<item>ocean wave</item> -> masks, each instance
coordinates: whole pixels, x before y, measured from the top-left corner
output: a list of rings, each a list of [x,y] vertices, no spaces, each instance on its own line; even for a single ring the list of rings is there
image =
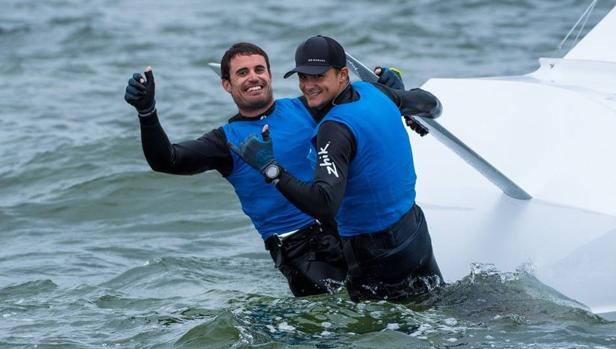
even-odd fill
[[[335,294],[300,298],[281,298],[262,295],[249,295],[231,301],[231,310],[218,314],[216,318],[192,328],[176,343],[182,347],[194,347],[213,339],[214,346],[265,345],[302,343],[306,345],[333,347],[340,345],[364,346],[378,338],[394,340],[394,345],[467,346],[524,347],[534,342],[526,338],[515,344],[504,333],[527,331],[531,328],[541,328],[540,333],[555,320],[563,326],[550,340],[574,341],[584,337],[584,331],[576,332],[579,327],[598,326],[602,332],[614,328],[614,324],[602,319],[588,311],[584,306],[556,292],[533,277],[526,264],[513,273],[500,272],[491,265],[475,264],[468,276],[459,281],[440,288],[409,303],[393,303],[384,301],[352,302],[343,291]]]

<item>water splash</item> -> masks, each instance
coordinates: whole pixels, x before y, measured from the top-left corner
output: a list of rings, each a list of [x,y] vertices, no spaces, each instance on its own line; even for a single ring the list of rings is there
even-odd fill
[[[495,345],[499,347],[523,347],[532,343],[524,333],[532,328],[536,331],[547,330],[555,320],[564,325],[552,339],[560,337],[564,341],[585,338],[575,329],[591,324],[608,329],[614,325],[589,312],[584,306],[560,294],[537,280],[530,272],[534,268],[529,264],[522,265],[514,272],[502,272],[488,264],[473,264],[469,275],[458,282],[436,289],[426,297],[406,304],[393,303],[385,301],[353,303],[343,292],[330,296],[321,296],[302,298],[274,298],[254,295],[234,302],[237,306],[233,311],[235,326],[251,333],[249,343],[254,345],[268,343],[311,343],[315,345],[353,343],[377,333],[397,332],[405,335],[406,342],[421,341],[423,345],[452,346]],[[520,339],[514,345],[512,337]],[[255,337],[266,341],[254,341]]]

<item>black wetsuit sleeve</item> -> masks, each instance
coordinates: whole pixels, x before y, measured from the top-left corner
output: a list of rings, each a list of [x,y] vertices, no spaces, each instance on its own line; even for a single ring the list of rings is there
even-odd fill
[[[172,174],[187,175],[195,174],[214,169],[219,171],[224,176],[229,176],[233,168],[233,162],[224,132],[221,128],[215,129],[194,140],[187,141],[172,145],[160,123],[156,113],[146,117],[140,117],[141,138],[144,154],[149,165],[154,171]]]
[[[287,199],[302,211],[324,222],[330,222],[334,220],[346,189],[349,168],[356,151],[355,138],[345,125],[332,121],[328,121],[321,124],[317,137],[317,162],[313,182],[304,182],[297,179],[290,173],[283,171],[279,177],[277,188]]]
[[[442,108],[439,99],[429,92],[419,88],[416,88],[408,90],[399,90],[393,89],[385,85],[378,83],[372,84],[393,101],[399,109],[402,116],[416,116],[434,118],[439,116]]]
[[[394,102],[394,104],[400,108],[400,104],[401,102],[400,98],[400,94],[406,91],[402,90],[397,90],[383,84],[379,83],[373,83],[373,85]]]

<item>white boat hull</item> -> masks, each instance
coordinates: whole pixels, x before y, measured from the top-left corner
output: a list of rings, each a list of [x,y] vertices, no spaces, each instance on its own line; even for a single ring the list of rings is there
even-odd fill
[[[478,172],[431,136],[422,138],[410,132],[418,175],[417,200],[426,213],[438,261],[446,280],[453,281],[469,274],[470,263],[494,263],[500,270],[511,271],[527,263],[532,264],[539,279],[565,295],[589,306],[595,313],[616,312],[616,163],[613,153],[616,149],[616,50],[611,42],[616,21],[616,9],[612,11],[590,34],[592,45],[583,41],[564,59],[541,59],[542,67],[535,72],[524,76],[469,79],[432,79],[421,87],[439,96],[443,106],[443,115],[437,121],[449,130],[533,197],[529,200],[517,200],[507,196]],[[593,47],[600,47],[597,58],[592,55]],[[609,50],[601,45],[602,36]]]

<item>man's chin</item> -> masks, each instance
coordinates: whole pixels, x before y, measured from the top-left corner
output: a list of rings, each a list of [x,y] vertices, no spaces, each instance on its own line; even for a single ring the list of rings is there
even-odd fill
[[[237,106],[241,109],[247,111],[259,110],[273,103],[273,95],[270,93],[265,93],[259,96],[248,96],[240,94],[232,94],[232,97]]]
[[[273,99],[264,97],[264,98],[246,101],[244,101],[241,105],[242,109],[247,110],[253,111],[262,109],[262,108],[266,107],[272,103],[273,103]]]
[[[310,108],[321,109],[325,104],[323,100],[319,99],[317,100],[307,100],[308,104],[308,105]]]

